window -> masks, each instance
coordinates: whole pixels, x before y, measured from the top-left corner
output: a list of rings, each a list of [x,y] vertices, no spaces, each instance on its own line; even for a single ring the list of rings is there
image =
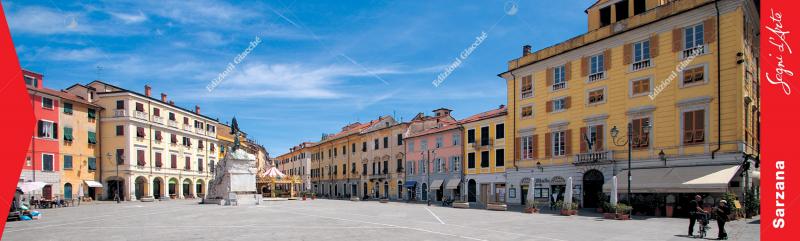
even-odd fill
[[[64,141],[69,142],[73,141],[74,137],[73,136],[73,129],[69,127],[64,127],[64,132],[63,137]]]
[[[138,112],[144,112],[144,105],[141,103],[136,102],[135,105],[135,110]]]
[[[558,90],[562,89],[566,87],[566,69],[565,65],[562,65],[557,67],[553,68],[553,77],[552,90]]]
[[[177,155],[172,153],[171,158],[170,168],[176,169],[177,167]]]
[[[38,123],[38,137],[43,138],[49,138],[53,139],[57,138],[57,124],[53,122],[44,120],[39,120]]]
[[[529,136],[525,136],[521,137],[520,143],[521,153],[521,159],[525,160],[526,159],[533,159],[535,158],[534,153],[534,136],[528,135]]]
[[[456,157],[451,157],[452,159],[452,171],[455,172],[460,172],[460,168],[462,164],[461,161],[460,156],[454,156]]]
[[[116,149],[116,164],[119,165],[123,165],[124,163],[124,149]]]
[[[649,146],[649,139],[648,135],[644,133],[644,128],[649,125],[649,118],[638,118],[631,121],[632,129],[632,139],[631,144],[633,148],[644,148]]]
[[[89,108],[91,109],[88,109],[88,119],[92,120],[96,119],[96,111],[97,110]]]
[[[644,61],[646,61],[650,59],[650,41],[648,40],[644,40],[646,41],[637,42],[633,44],[633,48],[634,52],[633,55],[633,59],[634,65],[639,62]]]
[[[566,98],[558,98],[560,99],[553,100],[552,103],[553,107],[552,107],[554,112],[566,110]]]
[[[564,131],[558,131],[560,132],[556,132],[552,133],[553,142],[552,150],[553,156],[561,156],[565,155],[566,151],[566,136]]]
[[[599,89],[591,91],[588,94],[588,98],[587,100],[589,105],[596,104],[597,104],[605,102],[604,95],[604,90],[606,89]]]
[[[377,139],[374,139],[374,149],[377,150],[379,149],[379,139],[375,138]]]
[[[389,144],[389,139],[388,137],[384,137],[383,140],[383,148],[388,148]]]
[[[410,141],[409,141],[407,145],[408,145],[408,150],[409,152],[413,152],[414,150],[414,141],[412,140]]]
[[[437,136],[435,140],[436,142],[436,148],[440,148],[443,147],[443,136],[439,135],[440,136]]]
[[[29,86],[36,87],[38,87],[38,80],[34,77],[29,76],[25,75],[24,78],[25,84]]]
[[[46,109],[53,109],[53,100],[49,98],[43,97],[42,98],[42,107]]]
[[[171,141],[170,139],[171,144],[177,144],[178,140],[177,142],[177,136],[176,134],[172,134],[170,135],[171,139]]]
[[[705,66],[701,66],[697,67],[691,68],[683,70],[683,79],[682,84],[686,85],[705,82]]]
[[[461,133],[453,133],[452,136],[452,144],[455,146],[460,145],[460,139]]]
[[[159,142],[163,139],[161,131],[157,130],[156,130],[154,134],[154,137],[157,142]]]
[[[51,172],[54,171],[54,155],[50,154],[42,154],[42,171],[47,171]]]
[[[599,10],[600,16],[600,27],[604,27],[605,26],[610,25],[611,21],[611,7],[609,6],[602,8]]]
[[[696,47],[702,47],[704,44],[704,33],[703,24],[699,24],[684,28],[684,50],[688,50],[692,49]]]
[[[521,98],[528,98],[533,96],[533,90],[532,75],[522,76],[521,93]]]
[[[157,168],[161,168],[163,166],[162,157],[162,153],[160,152],[155,152],[155,165]]]
[[[356,152],[356,145],[357,144],[353,143],[351,145],[351,152],[354,153]]]
[[[599,74],[604,71],[604,56],[603,54],[599,54],[590,57],[590,75],[594,75]],[[599,77],[597,79],[601,78],[603,77]],[[591,81],[591,76],[590,79]]]
[[[72,103],[63,102],[63,113],[66,114],[71,115],[73,112],[73,107]]]
[[[614,4],[616,15],[616,20],[617,22],[628,18],[629,12],[628,10],[629,8],[628,0],[624,0]]]
[[[362,142],[362,152],[366,152],[367,150],[367,144],[366,142]]]
[[[116,109],[119,110],[123,110],[125,109],[124,102],[123,100],[117,100],[116,103]]]
[[[527,106],[522,107],[521,112],[521,118],[528,118],[532,117],[533,113],[533,106],[531,105]]]
[[[203,161],[203,159],[202,158],[198,158],[197,161],[197,168],[199,172],[202,172],[204,168]]]
[[[140,149],[136,151],[137,157],[137,165],[141,167],[146,165],[145,158],[145,151],[141,149]]]
[[[32,161],[30,156],[28,156],[27,155],[26,160],[25,166],[32,166]]]
[[[420,141],[420,150],[423,151],[427,151],[428,149],[428,141],[423,139],[423,140]]]
[[[480,164],[482,168],[488,168],[489,166],[489,161],[490,157],[489,155],[489,151],[482,151],[481,154],[481,162]]]
[[[96,158],[94,157],[89,157],[88,160],[88,170],[91,171],[95,171],[97,170],[96,165]]]
[[[683,113],[683,121],[684,119],[683,128],[683,142],[686,144],[695,144],[704,142],[705,110],[701,109],[702,110],[687,111]]]
[[[470,143],[470,144],[475,142],[475,129],[469,129],[467,133],[468,143]]]
[[[646,0],[634,0],[634,15],[637,15],[645,12],[646,10]]]
[[[397,144],[398,146],[403,144],[403,138],[402,134],[397,134]]]
[[[63,163],[64,167],[63,169],[67,170],[71,170],[73,167],[73,157],[70,155],[65,155],[64,158]]]
[[[489,145],[490,138],[489,127],[487,126],[483,126],[485,127],[481,127],[481,135],[480,144],[481,146],[485,146]]]
[[[503,139],[504,137],[504,124],[503,123],[495,125],[495,139]]]
[[[402,163],[403,160],[401,159],[397,159],[396,165],[398,166],[396,168],[397,172],[401,172],[403,168]],[[355,166],[353,166],[353,172],[355,172]]]
[[[183,120],[184,125],[189,125],[189,119],[188,117],[184,117]]]
[[[190,158],[191,157],[187,156],[185,158],[185,168],[183,169],[187,170],[191,170],[191,163]]]
[[[504,153],[505,155],[504,149],[496,149],[495,152],[495,166],[498,167],[503,167],[505,159],[504,158]]]
[[[116,129],[116,136],[123,136],[124,134],[124,127],[121,125],[117,125],[115,129]]]
[[[470,169],[474,169],[475,167],[475,153],[468,153],[468,168]]]
[[[170,112],[169,111],[168,118],[168,119],[172,121],[176,121],[176,117],[174,113]]]
[[[160,109],[158,108],[153,108],[153,115],[156,116],[160,116]]]
[[[635,97],[636,96],[648,95],[650,92],[650,79],[648,78],[644,78],[646,79],[641,79],[632,81],[631,86],[631,95]]]
[[[142,127],[137,127],[136,137],[137,136],[139,138],[144,138],[145,136],[145,129]]]

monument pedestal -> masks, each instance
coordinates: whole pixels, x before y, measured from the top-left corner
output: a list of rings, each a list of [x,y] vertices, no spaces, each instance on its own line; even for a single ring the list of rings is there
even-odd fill
[[[256,176],[257,170],[255,166],[256,162],[255,156],[244,151],[239,149],[234,152],[229,152],[221,162],[214,168],[215,178],[209,182],[209,194],[202,200],[202,204],[234,205],[255,205],[260,204],[261,197],[256,190]]]

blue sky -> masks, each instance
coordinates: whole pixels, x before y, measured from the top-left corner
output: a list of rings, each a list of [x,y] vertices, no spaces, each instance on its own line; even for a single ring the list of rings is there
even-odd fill
[[[370,120],[382,115],[393,115],[406,121],[417,113],[444,107],[452,109],[456,119],[494,108],[506,102],[505,82],[496,75],[506,70],[506,61],[520,56],[522,44],[531,44],[535,50],[563,41],[586,31],[585,8],[593,4],[594,0],[534,1],[310,1],[283,0],[262,2],[172,1],[104,1],[94,2],[48,1],[2,1],[22,67],[45,74],[45,86],[56,89],[63,89],[74,83],[87,83],[97,78],[141,93],[145,84],[152,85],[154,95],[164,92],[179,105],[190,109],[199,104],[203,114],[228,122],[235,115],[243,130],[266,147],[273,157],[283,153],[301,141],[318,141],[323,133],[336,133],[347,123]],[[487,38],[437,87],[432,84],[439,74],[475,42],[484,31]],[[205,88],[257,38],[261,41],[211,92]]]

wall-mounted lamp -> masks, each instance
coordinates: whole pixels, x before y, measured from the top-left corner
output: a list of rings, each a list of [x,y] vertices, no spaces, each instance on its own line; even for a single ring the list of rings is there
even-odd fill
[[[541,164],[541,162],[537,161],[536,166],[540,171],[541,172],[543,172],[543,168],[544,169]]]

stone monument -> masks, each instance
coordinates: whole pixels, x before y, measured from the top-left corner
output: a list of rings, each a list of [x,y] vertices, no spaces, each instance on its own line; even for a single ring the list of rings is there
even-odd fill
[[[236,205],[252,205],[261,203],[261,195],[257,193],[256,186],[256,174],[257,172],[255,155],[248,153],[240,148],[239,137],[240,132],[235,117],[232,122],[231,131],[235,138],[234,145],[221,161],[214,167],[214,179],[209,182],[209,193],[203,200],[203,204]]]

